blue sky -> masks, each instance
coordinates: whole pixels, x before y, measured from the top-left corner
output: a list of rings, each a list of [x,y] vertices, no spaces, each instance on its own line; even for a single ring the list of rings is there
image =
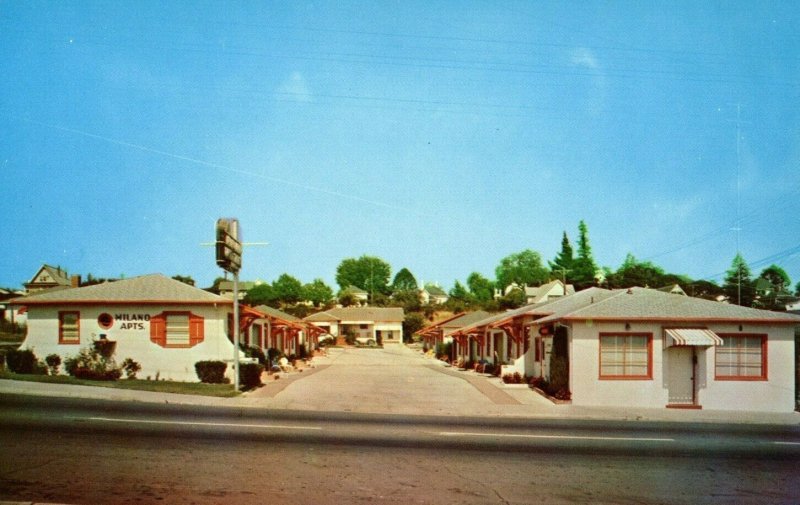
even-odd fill
[[[267,241],[271,245],[245,250],[242,278],[272,281],[285,271],[307,283],[318,276],[334,286],[335,269],[342,259],[367,254],[383,257],[396,271],[407,266],[419,280],[436,281],[448,288],[475,270],[491,278],[501,257],[530,247],[552,260],[565,230],[575,244],[579,219],[585,219],[597,263],[616,269],[629,251],[672,272],[719,281],[739,248],[756,273],[773,261],[786,269],[795,284],[800,276],[800,10],[791,2],[407,2],[45,2],[0,0],[0,214],[0,230],[7,243],[0,265],[0,286],[19,287],[45,262],[85,276],[112,277],[154,273],[191,275],[204,287],[221,274],[209,247],[217,217],[238,217],[245,241]]]

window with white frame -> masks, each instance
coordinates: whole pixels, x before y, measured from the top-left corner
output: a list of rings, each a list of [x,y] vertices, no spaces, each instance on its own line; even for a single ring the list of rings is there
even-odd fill
[[[59,312],[59,344],[80,344],[80,313],[76,311],[71,311],[69,312]]]
[[[763,380],[767,379],[766,352],[766,335],[732,335],[720,334],[724,344],[716,346],[715,357],[715,379],[720,380]]]
[[[166,344],[172,346],[170,345],[188,346],[190,343],[189,320],[189,313],[182,313],[180,314],[168,314],[166,318]]]
[[[652,379],[652,334],[600,334],[600,379]]]

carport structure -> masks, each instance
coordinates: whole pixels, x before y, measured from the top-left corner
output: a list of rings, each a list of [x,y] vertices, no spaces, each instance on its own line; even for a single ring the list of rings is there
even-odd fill
[[[287,355],[298,355],[301,345],[305,345],[306,351],[310,352],[317,348],[319,335],[325,332],[321,329],[305,322],[292,315],[265,305],[261,305],[254,308],[242,306],[241,329],[243,343],[266,350],[272,348],[276,349]]]

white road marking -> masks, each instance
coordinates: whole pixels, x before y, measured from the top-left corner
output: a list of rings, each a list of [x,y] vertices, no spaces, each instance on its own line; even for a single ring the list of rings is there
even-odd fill
[[[196,422],[180,421],[139,420],[141,419],[125,419],[98,417],[91,417],[87,420],[97,421],[125,423],[136,424],[150,424],[173,425],[198,426],[223,427],[255,428],[268,429],[301,430],[306,430],[321,431],[322,427],[300,426],[278,425],[252,424],[226,423]]]
[[[438,435],[452,437],[490,437],[513,438],[547,439],[568,440],[588,440],[611,441],[634,441],[657,442],[675,442],[675,439],[667,438],[626,437],[581,436],[569,435],[546,435],[524,434],[488,433],[464,432],[439,432]]]
[[[778,445],[791,445],[800,446],[800,442],[792,442],[778,441],[774,441],[771,443]]]

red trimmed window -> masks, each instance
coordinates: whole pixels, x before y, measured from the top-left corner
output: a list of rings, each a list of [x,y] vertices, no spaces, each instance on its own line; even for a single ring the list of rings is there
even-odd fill
[[[618,334],[600,333],[600,379],[617,379],[648,380],[652,379],[652,334]]]
[[[75,311],[63,312],[59,312],[59,344],[80,344],[80,312]]]
[[[716,346],[715,357],[715,380],[767,380],[767,335],[759,334],[720,334],[724,344]]]
[[[195,315],[189,312],[165,312],[151,317],[150,322],[151,341],[163,347],[178,348],[185,348],[192,347],[202,342],[204,338],[204,319],[200,316]]]

